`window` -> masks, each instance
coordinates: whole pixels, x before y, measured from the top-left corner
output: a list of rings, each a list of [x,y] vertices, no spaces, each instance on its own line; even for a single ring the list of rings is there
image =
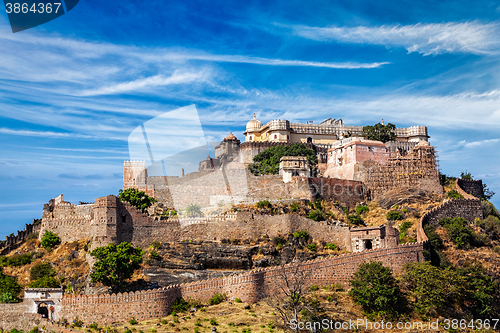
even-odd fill
[[[277,135],[275,133],[274,138],[275,139],[277,139]]]
[[[252,136],[250,136],[249,138],[250,142],[252,140]]]

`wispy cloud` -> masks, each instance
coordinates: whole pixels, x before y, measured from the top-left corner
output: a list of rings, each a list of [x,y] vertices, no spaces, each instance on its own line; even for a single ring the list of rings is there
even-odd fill
[[[405,25],[385,25],[373,27],[368,26],[348,27],[314,27],[299,25],[290,27],[296,35],[306,38],[319,41],[334,41],[344,43],[369,44],[404,47],[410,52],[416,52],[426,55],[433,55],[459,52],[477,54],[500,54],[500,23],[483,24],[478,22],[465,22],[463,23],[440,23]]]
[[[64,133],[48,131],[41,131],[19,130],[15,130],[7,128],[0,128],[0,134],[14,135],[19,136],[44,137],[57,138],[70,138],[83,139],[87,139],[96,138],[92,136],[74,133]]]
[[[500,143],[500,139],[487,139],[485,140],[476,141],[470,142],[462,141],[461,144],[466,148],[475,148],[488,145]]]
[[[81,96],[110,95],[131,92],[135,92],[140,91],[146,88],[183,84],[202,81],[206,76],[203,72],[199,73],[184,73],[176,72],[166,78],[164,75],[159,75],[118,84],[93,90],[86,90],[81,93]]]

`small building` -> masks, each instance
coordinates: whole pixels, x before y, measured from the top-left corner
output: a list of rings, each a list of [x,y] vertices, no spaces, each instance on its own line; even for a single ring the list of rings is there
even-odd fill
[[[336,178],[350,180],[361,180],[356,178],[356,164],[366,161],[371,160],[383,165],[390,157],[390,153],[385,144],[379,141],[374,141],[356,137],[346,139],[342,140],[332,148],[328,150],[328,154],[327,169],[324,173],[325,177]]]
[[[62,288],[25,288],[24,295],[24,300],[23,302],[26,308],[26,313],[36,313],[40,314],[44,318],[54,320],[60,319],[61,307],[61,303],[63,295],[63,291]]]
[[[283,182],[286,183],[291,182],[293,176],[297,176],[310,177],[310,170],[309,163],[307,157],[301,156],[284,156],[280,158],[279,174],[283,176]]]
[[[360,252],[366,250],[384,248],[394,247],[399,245],[399,233],[397,229],[389,225],[383,225],[381,226],[371,227],[355,228],[350,230],[352,252]]]

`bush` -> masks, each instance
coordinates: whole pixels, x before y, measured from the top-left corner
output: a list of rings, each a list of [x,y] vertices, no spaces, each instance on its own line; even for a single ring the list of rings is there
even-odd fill
[[[139,323],[138,322],[135,318],[136,317],[132,317],[129,321],[130,326],[131,325],[135,325]]]
[[[50,231],[45,231],[44,235],[42,236],[41,243],[42,247],[44,247],[47,251],[51,251],[53,247],[54,247],[59,244],[60,244],[60,239],[58,235]]]
[[[356,213],[360,215],[364,213],[369,211],[369,210],[368,206],[363,205],[363,206],[360,205],[356,207]]]
[[[260,209],[267,208],[272,208],[272,204],[267,200],[264,200],[257,202],[256,207]]]
[[[359,226],[365,225],[364,221],[363,220],[359,215],[355,214],[351,214],[347,216],[348,220],[353,224]]]
[[[463,198],[463,197],[459,192],[455,190],[452,190],[448,192],[447,193],[448,198],[453,199],[459,199]]]
[[[399,231],[402,232],[406,233],[406,231],[412,227],[413,223],[409,221],[406,221],[402,223],[399,228]]]
[[[308,240],[310,236],[307,230],[299,230],[295,232],[294,232],[293,236],[298,239],[301,238],[305,240]]]
[[[461,249],[466,248],[470,245],[473,238],[473,231],[467,227],[468,222],[462,218],[458,217],[453,219],[447,218],[443,218],[438,222],[447,230],[447,234],[456,246],[456,247]]]
[[[49,263],[39,263],[37,264],[31,268],[30,273],[30,280],[33,281],[48,276],[53,278],[56,274],[52,267]]]
[[[22,254],[20,255],[16,255],[9,257],[1,256],[0,259],[0,267],[4,267],[8,266],[13,267],[17,267],[26,265],[32,263],[34,259],[33,259],[31,254]]]
[[[39,331],[38,327],[34,327],[29,331],[27,332],[29,333],[39,333]]]
[[[97,330],[98,328],[98,323],[94,322],[90,324],[89,327],[91,329]]]
[[[182,298],[178,298],[174,303],[171,308],[172,310],[172,315],[173,315],[179,312],[183,313],[187,311],[189,309],[190,305],[190,303]]]
[[[280,244],[282,245],[287,243],[286,239],[281,236],[277,236],[272,238],[272,243],[277,246]]]
[[[316,252],[317,249],[317,245],[314,243],[309,244],[307,245],[307,249],[312,252]]]
[[[9,303],[17,303],[18,301],[17,297],[10,292],[4,292],[4,293],[0,295],[0,303],[8,304]]]
[[[319,288],[319,286],[317,285],[313,285],[308,288],[312,291],[317,291]]]
[[[152,248],[159,249],[161,247],[161,243],[158,241],[153,241],[151,245],[154,247]]]
[[[217,321],[214,319],[210,319],[210,325],[216,326],[217,325],[218,325]]]
[[[150,253],[150,258],[157,260],[161,260],[161,256],[160,255],[157,251],[153,250]]]
[[[10,303],[13,297],[17,302],[17,297],[19,294],[21,290],[21,288],[17,281],[17,279],[13,277],[5,275],[0,270],[0,295],[2,295],[2,303],[4,299]],[[8,294],[10,295],[5,295]]]
[[[352,287],[349,294],[357,304],[362,306],[364,312],[371,315],[377,315],[386,318],[397,318],[406,310],[405,299],[398,286],[390,268],[385,267],[381,262],[371,262],[361,264],[358,269],[354,274],[350,282]]]
[[[234,302],[235,300],[235,303],[241,303],[242,302],[240,298],[235,298]]]
[[[60,283],[52,276],[46,276],[42,277],[37,279],[38,280],[33,281],[29,284],[29,288],[56,288],[60,287]]]
[[[140,191],[134,188],[129,188],[124,191],[121,189],[119,190],[119,194],[118,196],[121,202],[129,202],[133,206],[145,213],[152,204],[157,201],[156,199],[147,195],[144,191]]]
[[[317,210],[318,209],[311,211],[306,214],[306,217],[309,219],[316,221],[323,221],[324,219],[324,215],[323,211]]]
[[[82,327],[83,325],[83,321],[78,319],[78,317],[76,317],[73,324],[75,328],[76,327]]]
[[[325,245],[325,249],[332,250],[336,250],[337,248],[337,246],[333,243],[329,243]]]
[[[294,212],[299,212],[300,208],[299,204],[295,202],[291,204],[290,207],[291,211]]]
[[[435,227],[431,225],[427,225],[424,227],[424,231],[428,238],[432,247],[436,249],[441,249],[445,246],[443,246],[443,241],[439,235],[436,231]]]
[[[215,293],[212,298],[209,299],[209,305],[215,305],[219,304],[225,300],[226,296],[226,294],[224,293]]]
[[[403,214],[400,212],[396,210],[392,210],[394,211],[389,211],[386,215],[387,219],[390,220],[394,221],[398,220],[402,220],[403,218]]]

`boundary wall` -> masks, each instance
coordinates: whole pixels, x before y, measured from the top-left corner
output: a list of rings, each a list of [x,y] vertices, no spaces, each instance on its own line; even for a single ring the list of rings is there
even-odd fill
[[[469,180],[461,179],[457,178],[455,183],[456,185],[457,192],[459,192],[464,198],[468,199],[472,199],[483,198],[484,194],[482,180]]]

